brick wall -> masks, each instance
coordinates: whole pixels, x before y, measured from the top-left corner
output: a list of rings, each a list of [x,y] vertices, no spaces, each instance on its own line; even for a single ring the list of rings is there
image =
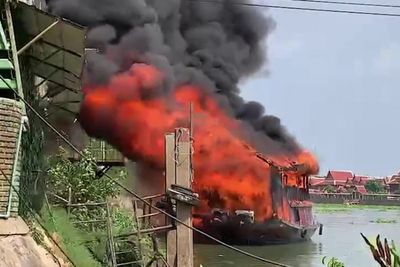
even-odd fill
[[[0,98],[0,168],[3,170],[7,177],[6,179],[0,172],[0,214],[6,214],[8,203],[9,202],[10,186],[7,179],[11,179],[13,169],[16,150],[16,146],[21,123],[21,107],[20,103],[12,99]],[[18,214],[18,197],[14,192],[12,196],[11,215],[14,216]],[[19,191],[20,161],[19,159],[14,179],[14,188]]]

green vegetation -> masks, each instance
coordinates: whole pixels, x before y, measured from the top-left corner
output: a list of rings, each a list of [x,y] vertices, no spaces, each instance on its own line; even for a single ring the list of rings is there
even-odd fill
[[[329,258],[325,256],[325,257],[322,258],[322,264],[326,265],[328,267],[345,267],[344,263],[343,263],[336,258],[335,257]]]
[[[350,212],[354,210],[368,210],[381,211],[396,210],[400,210],[400,206],[390,206],[370,205],[355,205],[335,204],[315,204],[314,208],[317,213],[321,213],[342,212]]]
[[[381,193],[385,193],[385,190],[383,184],[376,180],[368,180],[365,185],[365,189],[366,189],[368,193],[376,194]]]
[[[377,220],[373,220],[369,222],[378,223],[397,223],[397,220],[393,219],[389,219],[379,218]]]
[[[102,267],[99,261],[95,259],[95,258],[85,244],[90,238],[88,234],[78,230],[71,222],[66,211],[63,209],[58,208],[51,211],[52,212],[44,211],[42,215],[43,217],[46,229],[50,231],[55,238],[59,241],[61,246],[76,266],[85,266]]]
[[[384,243],[381,242],[379,234],[376,238],[374,244],[370,241],[361,233],[363,239],[369,247],[373,257],[376,262],[382,267],[400,267],[400,258],[399,254],[396,249],[396,246],[392,240],[391,245],[390,247],[386,238],[384,239]],[[322,263],[328,267],[345,267],[344,263],[338,259],[334,257],[333,258],[329,258],[326,256],[322,258]]]
[[[84,152],[86,158],[74,163],[69,161],[64,150],[60,149],[60,154],[49,158],[45,185],[47,198],[47,205],[42,207],[41,214],[46,229],[59,240],[61,246],[72,260],[77,267],[95,266],[106,266],[109,261],[110,230],[116,236],[137,231],[138,227],[134,222],[131,212],[117,208],[108,208],[105,203],[119,194],[119,187],[112,181],[104,177],[99,179],[96,175],[96,167],[93,163],[94,159],[88,150]],[[128,237],[126,242],[117,242],[116,249],[120,251],[128,251],[131,252],[117,257],[119,263],[135,261],[140,258],[138,239]],[[153,256],[153,241],[149,236],[143,236],[140,241],[142,254],[145,260],[149,261]],[[120,171],[115,179],[122,182],[127,175]],[[41,242],[41,234],[35,234],[35,240]]]
[[[57,155],[48,159],[44,155],[44,137],[48,130],[40,120],[28,107],[27,114],[29,121],[29,130],[23,133],[21,141],[21,150],[20,203],[19,212],[28,223],[31,228],[33,237],[38,244],[46,245],[43,230],[38,226],[30,209],[36,211],[41,217],[40,221],[78,267],[103,266],[105,262],[107,235],[105,223],[92,223],[78,224],[77,221],[101,219],[106,218],[106,210],[104,206],[93,209],[84,207],[76,208],[66,208],[65,203],[83,203],[104,202],[118,195],[119,191],[117,186],[108,179],[97,179],[96,170],[92,165],[93,157],[85,150],[85,154],[90,160],[84,160],[74,163],[70,162],[63,151]],[[31,65],[22,57],[20,64],[25,98],[35,110],[46,117],[42,96],[39,96],[35,86]],[[113,210],[111,216],[113,232],[115,234],[130,232],[137,230],[137,226],[133,223],[130,213],[121,209]],[[149,237],[145,236],[140,240],[146,258],[150,257],[152,250],[152,243]],[[25,43],[31,38],[22,34],[17,34],[20,43]],[[121,181],[126,177],[125,173],[119,171],[114,177]],[[129,249],[137,251],[137,244],[131,241]],[[18,30],[20,25],[15,25],[16,32],[25,32]],[[132,259],[137,258],[137,252]]]
[[[50,157],[49,162],[50,168],[48,172],[49,176],[47,180],[47,191],[67,200],[70,198],[71,203],[103,202],[108,198],[117,196],[119,192],[119,187],[115,186],[114,182],[106,178],[99,179],[96,177],[95,160],[87,149],[83,153],[88,160],[84,159],[73,164],[67,157],[66,152],[62,149],[60,149],[60,153],[54,157]],[[121,172],[116,178],[118,180],[123,180],[125,177],[125,173]],[[70,191],[72,195],[68,195]]]
[[[315,204],[314,209],[317,213],[323,213],[342,212],[348,212],[352,210],[349,207],[349,206],[341,204]]]
[[[334,187],[330,185],[326,186],[325,186],[323,190],[324,192],[329,193],[336,193],[336,191],[335,187]]]
[[[366,243],[369,247],[375,261],[382,267],[400,267],[400,258],[395,245],[393,241],[392,240],[391,245],[390,247],[387,240],[385,237],[383,245],[378,234],[375,241],[375,245],[370,242],[362,233],[361,235],[362,237]]]

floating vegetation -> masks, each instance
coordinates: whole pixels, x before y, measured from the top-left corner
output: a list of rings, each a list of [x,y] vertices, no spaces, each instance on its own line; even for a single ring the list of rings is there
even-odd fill
[[[356,205],[334,204],[317,204],[313,207],[317,213],[324,213],[345,212],[351,212],[355,210],[372,210],[382,212],[394,210],[400,210],[400,206],[394,206],[364,205]]]
[[[376,220],[372,220],[369,222],[376,223],[396,223],[398,222],[394,219],[389,219],[379,218]]]
[[[325,256],[325,257],[322,258],[322,264],[326,265],[328,267],[345,267],[344,263],[342,262],[338,259],[334,257],[333,258],[329,258]]]

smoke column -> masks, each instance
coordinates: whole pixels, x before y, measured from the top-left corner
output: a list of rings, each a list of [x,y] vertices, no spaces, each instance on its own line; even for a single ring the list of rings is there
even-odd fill
[[[88,27],[87,47],[97,48],[100,52],[88,54],[85,70],[84,95],[79,119],[82,126],[89,135],[107,140],[132,160],[149,164],[154,168],[163,168],[164,156],[164,134],[180,126],[187,126],[189,101],[194,104],[195,147],[195,189],[207,200],[203,204],[205,208],[217,205],[227,209],[252,208],[261,219],[272,216],[268,166],[256,158],[243,144],[247,144],[277,161],[293,160],[308,163],[314,173],[318,168],[315,158],[303,150],[281,124],[279,118],[266,114],[263,106],[256,102],[246,102],[240,97],[239,80],[257,72],[266,61],[265,42],[275,26],[275,22],[257,9],[236,5],[234,0],[216,0],[214,4],[188,0],[50,0],[46,2],[51,12]]]

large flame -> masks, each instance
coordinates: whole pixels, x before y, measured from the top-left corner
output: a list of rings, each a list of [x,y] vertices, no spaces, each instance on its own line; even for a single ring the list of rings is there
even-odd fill
[[[257,219],[266,219],[272,216],[272,200],[270,186],[269,165],[257,158],[252,150],[245,147],[243,142],[236,133],[240,130],[239,125],[235,120],[227,116],[218,106],[214,100],[194,85],[184,85],[177,88],[167,97],[156,90],[163,82],[163,74],[152,66],[144,64],[133,64],[129,71],[114,76],[106,86],[85,86],[80,115],[80,122],[89,135],[106,140],[117,148],[126,156],[131,159],[150,163],[159,168],[164,166],[164,135],[183,125],[187,125],[188,117],[188,104],[193,102],[195,139],[194,146],[194,190],[198,192],[203,200],[200,210],[208,211],[210,207],[218,207],[230,210],[241,209],[254,209]],[[305,152],[294,156],[290,160],[307,164],[312,169],[317,169],[316,159],[310,154]],[[282,207],[282,216],[288,217],[287,207]],[[286,161],[278,155],[273,159],[279,162]]]

